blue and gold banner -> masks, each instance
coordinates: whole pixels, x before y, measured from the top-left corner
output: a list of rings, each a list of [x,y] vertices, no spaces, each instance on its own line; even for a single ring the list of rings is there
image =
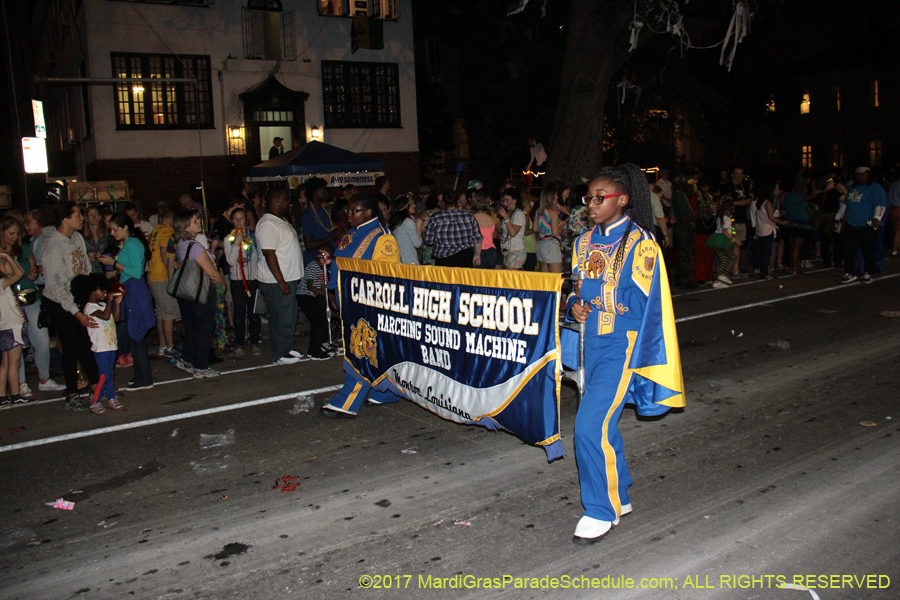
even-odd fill
[[[508,430],[529,443],[544,446],[550,460],[563,455],[559,437],[560,365],[558,315],[561,280],[558,274],[416,266],[384,262],[337,258],[346,371],[379,390],[397,393],[444,418],[458,422]]]

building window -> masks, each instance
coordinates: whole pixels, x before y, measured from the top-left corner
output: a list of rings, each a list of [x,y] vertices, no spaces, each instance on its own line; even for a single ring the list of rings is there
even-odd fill
[[[805,168],[812,168],[812,153],[811,146],[802,146],[801,157],[801,166]]]
[[[870,81],[869,90],[869,105],[872,107],[879,107],[879,80]]]
[[[198,119],[200,128],[213,128],[210,60],[208,56],[182,56],[181,60],[171,55],[120,53],[111,53],[114,78],[147,78],[160,79],[161,83],[127,83],[114,85],[116,119],[117,129],[193,129],[198,127]],[[167,78],[191,78],[199,80],[196,86],[188,83],[162,83]]]
[[[242,8],[244,43],[244,57],[250,59],[273,60],[291,59],[295,58],[295,36],[294,11],[283,12],[280,0],[249,0],[247,6]]]
[[[766,105],[766,111],[767,113],[771,113],[775,112],[775,102],[774,97],[770,96],[770,97]]]
[[[832,163],[833,167],[843,168],[844,164],[844,153],[842,145],[838,143],[834,143],[832,150]]]
[[[325,126],[332,128],[380,128],[401,127],[398,66],[396,63],[378,63],[322,61],[322,77]]]
[[[387,20],[397,20],[400,16],[400,0],[317,0],[319,14],[325,16],[362,17],[376,18]]]
[[[841,107],[840,86],[839,84],[833,84],[831,87],[831,109],[839,111]]]
[[[807,92],[803,94],[801,103],[800,112],[802,114],[808,114],[810,111],[810,94]]]
[[[870,167],[878,167],[882,165],[882,141],[871,141],[869,144],[869,149]]]

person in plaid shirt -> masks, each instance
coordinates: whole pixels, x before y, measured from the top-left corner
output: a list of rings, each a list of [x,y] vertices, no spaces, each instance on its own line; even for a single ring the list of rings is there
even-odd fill
[[[478,267],[481,262],[480,258],[482,235],[475,217],[470,213],[460,210],[458,206],[459,194],[451,193],[444,197],[444,210],[434,215],[429,221],[423,233],[423,244],[433,245],[432,256],[437,266],[464,267]]]

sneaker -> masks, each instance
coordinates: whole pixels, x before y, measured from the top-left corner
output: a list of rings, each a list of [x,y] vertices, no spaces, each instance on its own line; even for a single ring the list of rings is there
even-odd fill
[[[92,413],[96,415],[100,415],[105,414],[106,410],[101,402],[95,402],[97,403],[91,404],[90,409]]]
[[[118,400],[117,398],[107,399],[109,398],[103,398],[102,403],[108,408],[114,410],[119,410],[123,408],[122,404]]]
[[[595,543],[601,539],[615,526],[619,524],[619,519],[612,521],[604,521],[592,518],[584,515],[578,522],[572,541],[577,545],[590,545]]]
[[[846,272],[844,276],[840,281],[841,284],[846,284],[851,283],[855,281],[857,281],[857,276],[853,274],[847,273]]]
[[[159,347],[156,356],[159,359],[165,359],[169,357],[169,353],[168,355],[169,349],[166,347]]]
[[[870,274],[866,273],[865,273],[860,277],[860,281],[863,283],[872,283],[873,279]]]
[[[299,358],[291,356],[285,356],[272,363],[278,365],[289,365],[298,363],[300,360]]]
[[[38,390],[42,392],[46,392],[61,391],[66,389],[65,385],[57,383],[53,379],[49,379],[45,383],[40,383],[39,381]]]
[[[311,354],[307,356],[311,360],[317,361],[328,360],[332,356],[326,353],[321,353],[323,354]]]
[[[116,361],[116,367],[128,367],[133,365],[133,355],[129,353],[130,354],[120,356]]]
[[[84,396],[76,395],[71,398],[65,401],[65,406],[67,410],[78,411],[84,411],[90,409],[90,403],[86,400]]]
[[[193,366],[189,363],[179,358],[175,361],[174,366],[179,369],[187,373],[192,374],[194,370]]]
[[[144,385],[138,385],[133,382],[129,382],[128,386],[125,387],[124,390],[129,392],[150,389],[151,389],[155,386],[152,382],[148,384]]]
[[[288,355],[299,359],[301,359],[305,356],[303,354],[293,349],[288,352]]]
[[[244,357],[245,353],[244,349],[241,347],[236,347],[232,355],[233,357],[238,358]]]
[[[10,394],[9,397],[13,404],[22,404],[30,402],[30,399],[23,397],[19,394]]]
[[[27,399],[33,399],[33,393],[27,383],[20,383],[20,396]]]
[[[194,369],[193,374],[194,379],[212,378],[221,375],[221,372],[210,368],[205,369]]]
[[[717,277],[717,281],[730,285],[733,283],[731,279],[728,276],[724,275],[718,275]]]
[[[12,399],[7,396],[3,396],[1,397],[0,398],[0,405],[6,406],[7,405],[11,405],[12,403]]]
[[[720,281],[716,281],[712,284],[713,289],[721,289],[730,287],[725,283]]]
[[[257,356],[261,355],[261,351],[258,345],[253,345],[251,348],[252,352],[254,356]]]

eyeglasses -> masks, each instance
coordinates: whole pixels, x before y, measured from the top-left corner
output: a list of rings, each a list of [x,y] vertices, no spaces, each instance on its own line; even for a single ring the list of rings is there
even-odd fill
[[[596,204],[598,205],[603,203],[607,198],[615,197],[625,195],[627,195],[623,193],[617,193],[615,194],[611,194],[599,196],[584,196],[582,199],[583,204],[587,206],[587,205]]]
[[[348,209],[345,211],[349,214],[354,214],[358,213],[363,212],[370,209],[356,208],[358,209]]]

